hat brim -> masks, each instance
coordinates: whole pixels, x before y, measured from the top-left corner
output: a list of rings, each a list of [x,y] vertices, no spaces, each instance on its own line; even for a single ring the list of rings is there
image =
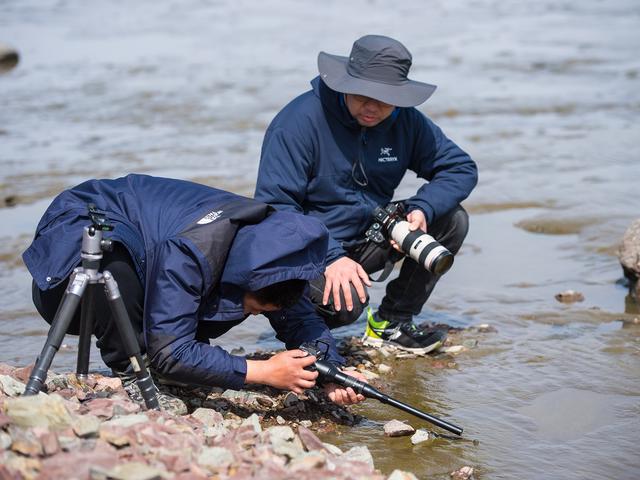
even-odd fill
[[[318,68],[321,78],[331,89],[342,93],[366,96],[397,107],[412,107],[422,104],[433,94],[437,87],[433,85],[408,79],[401,85],[393,85],[354,77],[347,72],[348,57],[332,55],[321,51],[318,56]]]

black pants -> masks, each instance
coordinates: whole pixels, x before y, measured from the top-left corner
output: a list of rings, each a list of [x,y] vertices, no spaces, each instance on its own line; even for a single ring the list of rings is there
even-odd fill
[[[105,252],[100,269],[110,271],[117,282],[142,354],[146,353],[143,329],[144,290],[136,271],[134,264],[126,248],[115,242],[113,252]],[[115,371],[125,371],[129,365],[129,359],[123,348],[121,338],[101,284],[87,287],[96,289],[94,297],[94,309],[95,315],[93,333],[97,339],[97,346],[106,365]],[[51,324],[69,282],[66,280],[50,290],[40,290],[34,282],[32,289],[33,300],[37,310],[47,323]],[[213,322],[199,322],[196,339],[208,343],[210,338],[218,337],[243,320],[237,321]],[[79,334],[81,308],[77,309],[67,333],[75,335]]]
[[[378,309],[380,316],[386,320],[401,322],[411,321],[414,315],[419,314],[436,285],[440,277],[431,273],[409,257],[405,257],[391,247],[381,248],[370,241],[351,249],[347,249],[347,256],[359,263],[369,275],[383,269],[387,259],[395,262],[404,258],[399,276],[387,284],[386,293]],[[338,313],[334,309],[331,297],[328,305],[321,305],[325,282],[324,276],[310,283],[310,296],[319,314],[323,317],[329,328],[335,328],[352,323],[358,319],[368,304],[369,299],[368,294],[365,303],[360,303],[356,292],[352,285],[351,290],[354,306],[350,313],[343,307]],[[458,207],[428,226],[428,233],[455,255],[459,250],[468,231],[468,215],[462,207]],[[343,296],[340,304],[345,305]]]

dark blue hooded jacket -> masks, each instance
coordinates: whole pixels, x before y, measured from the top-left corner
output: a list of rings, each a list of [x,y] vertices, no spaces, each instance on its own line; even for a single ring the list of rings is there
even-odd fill
[[[477,170],[473,159],[443,134],[440,128],[415,108],[396,108],[389,118],[372,128],[361,127],[348,111],[341,94],[330,89],[317,77],[311,82],[313,89],[294,99],[274,118],[267,131],[263,144],[255,198],[282,210],[297,211],[320,219],[330,231],[328,263],[345,254],[342,245],[361,238],[371,222],[374,207],[388,205],[406,171],[410,170],[428,181],[407,202],[408,210],[420,209],[424,212],[428,223],[451,210],[467,197],[477,182]],[[361,164],[369,184],[360,187],[353,179],[354,163],[357,179],[362,180],[357,161]]]
[[[321,275],[324,269],[327,240],[326,228],[319,221],[295,214],[275,211],[268,205],[227,192],[185,181],[136,175],[114,180],[90,180],[60,194],[52,203],[39,223],[33,243],[23,254],[24,261],[40,290],[49,289],[64,281],[79,263],[83,227],[88,225],[87,204],[92,203],[105,213],[116,228],[107,236],[124,244],[132,257],[145,290],[144,333],[147,354],[154,368],[168,377],[194,384],[242,388],[246,375],[246,359],[232,355],[222,349],[196,340],[197,323],[246,319],[242,303],[244,292],[257,290],[271,284],[291,279],[311,280]],[[329,359],[336,363],[342,363],[331,334],[306,297],[291,309],[266,314],[280,339],[291,349],[304,342],[320,339],[330,344]]]

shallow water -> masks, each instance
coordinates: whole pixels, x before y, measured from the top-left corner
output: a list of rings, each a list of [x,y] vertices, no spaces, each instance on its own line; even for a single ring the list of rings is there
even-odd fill
[[[19,68],[0,76],[0,205],[16,205],[0,209],[0,360],[22,365],[34,361],[48,331],[31,306],[28,274],[18,258],[54,193],[90,177],[110,177],[135,172],[192,179],[248,195],[252,194],[261,141],[266,125],[283,104],[306,89],[316,70],[317,51],[346,54],[353,40],[366,32],[397,36],[414,54],[413,78],[440,85],[437,93],[421,108],[478,161],[481,182],[465,205],[471,213],[471,232],[453,268],[441,281],[419,320],[443,321],[462,326],[489,322],[499,331],[479,335],[477,348],[455,356],[455,369],[434,369],[421,360],[393,365],[386,392],[464,427],[467,442],[444,440],[412,448],[408,438],[384,438],[380,424],[391,418],[405,418],[418,428],[427,425],[370,400],[357,410],[370,420],[331,439],[343,446],[366,443],[384,473],[397,468],[412,470],[421,478],[448,478],[448,472],[465,464],[475,466],[481,478],[637,478],[640,474],[637,449],[640,427],[640,327],[630,322],[640,311],[627,295],[615,251],[625,228],[639,215],[640,193],[638,54],[640,7],[635,1],[534,2],[494,1],[403,2],[392,7],[377,1],[307,3],[281,0],[265,2],[112,2],[96,5],[58,0],[3,3],[0,39],[21,51]],[[251,349],[276,346],[264,319],[256,319],[224,336],[224,346]],[[75,339],[69,337],[53,368],[73,368]],[[561,305],[553,295],[568,289],[582,292],[584,302]],[[397,197],[410,195],[418,183],[408,175]],[[361,323],[335,332],[340,336],[362,333]],[[373,303],[382,299],[382,286],[372,288]],[[102,368],[97,354],[92,355],[93,367]]]

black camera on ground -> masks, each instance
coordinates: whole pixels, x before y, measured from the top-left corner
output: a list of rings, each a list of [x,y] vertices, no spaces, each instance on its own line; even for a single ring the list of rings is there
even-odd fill
[[[390,240],[394,240],[400,247],[402,251],[430,272],[437,275],[442,275],[448,271],[452,265],[455,256],[431,236],[419,230],[410,231],[402,203],[391,203],[385,207],[376,207],[373,214],[374,221],[364,234],[367,239],[381,245]]]

